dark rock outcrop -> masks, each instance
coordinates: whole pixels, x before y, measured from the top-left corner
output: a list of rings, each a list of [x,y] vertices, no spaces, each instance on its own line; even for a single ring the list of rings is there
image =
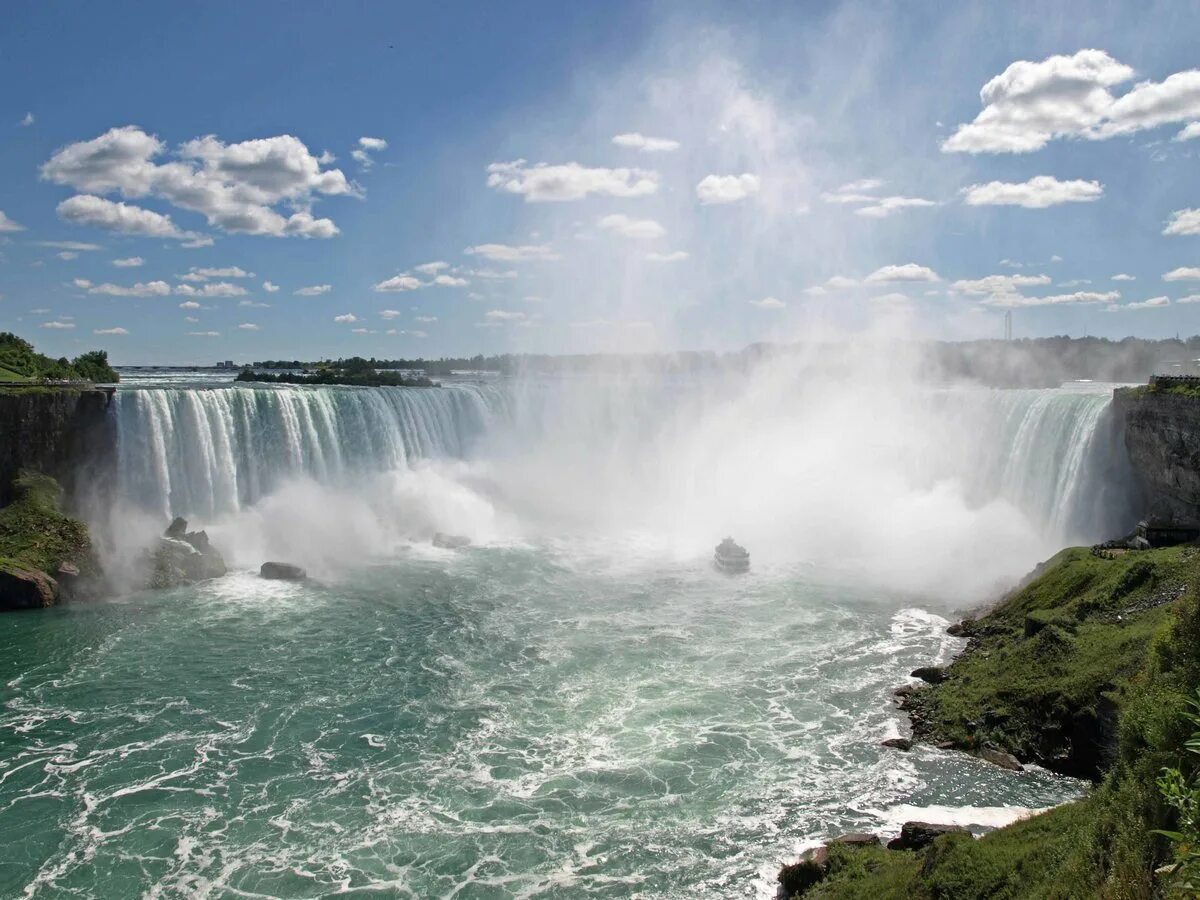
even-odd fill
[[[226,575],[227,569],[221,555],[211,544],[205,531],[187,532],[187,521],[178,516],[150,552],[148,586],[152,588],[163,589],[219,577]]]
[[[54,578],[40,570],[0,563],[0,609],[6,610],[37,609],[55,605],[59,598],[59,588]]]
[[[295,581],[304,580],[308,577],[305,569],[294,564],[268,561],[263,563],[260,568],[260,577],[273,580],[290,580]]]
[[[1200,394],[1182,393],[1146,388],[1116,389],[1114,393],[1114,409],[1123,425],[1125,444],[1134,475],[1142,494],[1141,517],[1180,523],[1200,523]]]
[[[1020,761],[1013,755],[1004,751],[992,748],[983,748],[978,751],[977,756],[981,759],[992,764],[1008,770],[1018,772],[1023,771],[1023,767]]]
[[[819,846],[805,851],[796,863],[783,866],[778,875],[779,887],[778,896],[782,898],[790,898],[807,890],[825,878],[829,871],[829,852],[827,846]]]
[[[900,737],[883,740],[881,746],[895,749],[906,752],[912,749],[913,743],[911,739]]]
[[[910,673],[912,677],[917,678],[929,684],[939,684],[945,681],[948,676],[945,668],[937,666],[918,667]]]
[[[900,835],[887,844],[888,849],[895,850],[918,850],[927,846],[939,837],[945,834],[963,834],[970,835],[970,830],[962,826],[937,824],[913,821],[903,823]]]

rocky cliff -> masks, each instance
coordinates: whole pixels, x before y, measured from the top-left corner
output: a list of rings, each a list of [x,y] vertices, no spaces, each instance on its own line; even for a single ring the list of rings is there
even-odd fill
[[[112,390],[38,388],[0,390],[0,507],[15,499],[14,481],[22,469],[45,473],[59,480],[65,487],[69,503],[82,485],[106,480],[116,459],[116,432],[108,411]]]
[[[1200,523],[1200,390],[1142,388],[1118,388],[1114,394],[1114,407],[1123,423],[1125,443],[1142,496],[1143,516],[1187,524]]]

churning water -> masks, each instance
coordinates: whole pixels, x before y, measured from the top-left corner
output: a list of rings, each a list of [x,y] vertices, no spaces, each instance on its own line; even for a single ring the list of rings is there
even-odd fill
[[[944,618],[1069,540],[1093,538],[1120,524],[1121,502],[1106,486],[1115,465],[1106,391],[871,390],[840,395],[828,384],[758,383],[748,388],[659,377],[646,382],[575,380],[451,384],[441,389],[123,388],[114,406],[121,456],[111,553],[178,513],[207,528],[235,572],[205,585],[9,617],[0,642],[0,839],[2,896],[371,897],[769,896],[776,867],[806,842],[842,829],[889,831],[920,815],[985,825],[1074,796],[1075,784],[1038,771],[1018,775],[930,748],[903,755],[877,746],[902,726],[888,695],[913,667],[953,653]],[[728,531],[750,548],[755,566],[747,578],[720,577],[708,564],[711,547]],[[318,575],[304,584],[264,583],[253,574],[262,559],[284,557]],[[427,540],[437,530],[468,534],[477,544],[462,552],[434,550]]]

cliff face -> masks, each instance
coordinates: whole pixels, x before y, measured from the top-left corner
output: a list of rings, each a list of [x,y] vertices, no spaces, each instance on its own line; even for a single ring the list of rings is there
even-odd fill
[[[107,412],[112,392],[103,390],[53,389],[48,388],[0,391],[0,507],[15,499],[13,483],[20,469],[39,471],[58,479],[71,497],[84,482],[106,478],[116,458],[115,428]]]
[[[1146,516],[1186,523],[1200,523],[1200,394],[1134,388],[1115,390],[1114,406],[1123,421],[1126,447],[1136,476],[1143,492]]]

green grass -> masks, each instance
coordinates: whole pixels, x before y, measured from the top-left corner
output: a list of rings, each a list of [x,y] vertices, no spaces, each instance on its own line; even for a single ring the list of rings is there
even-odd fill
[[[62,489],[54,479],[38,473],[22,471],[14,483],[17,493],[16,499],[0,511],[0,564],[22,568],[39,569],[53,574],[63,561],[79,566],[82,574],[94,574],[95,564],[88,532],[85,524],[61,512]]]

